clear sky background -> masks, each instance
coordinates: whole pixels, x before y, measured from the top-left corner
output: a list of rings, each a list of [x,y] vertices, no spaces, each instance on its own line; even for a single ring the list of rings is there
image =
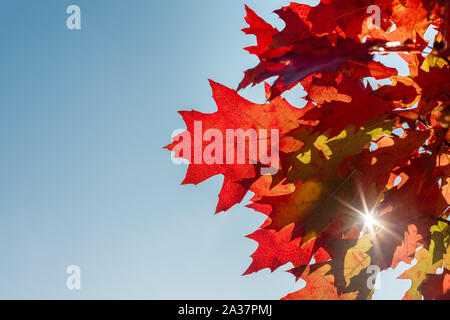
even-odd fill
[[[184,125],[176,111],[194,109],[204,112],[216,111],[207,79],[211,79],[233,88],[237,86],[245,70],[256,65],[257,59],[241,49],[254,43],[254,38],[243,34],[240,29],[244,27],[244,2],[277,27],[283,26],[272,11],[289,2],[273,0],[193,0],[189,1],[119,0],[47,0],[43,1],[1,0],[0,5],[0,94],[0,299],[21,299],[278,299],[304,286],[287,273],[288,264],[272,274],[267,270],[245,277],[241,276],[251,262],[250,255],[256,248],[256,243],[244,237],[256,229],[265,217],[240,205],[224,214],[213,215],[222,178],[216,177],[197,186],[180,186],[186,170],[186,166],[175,166],[170,160],[170,153],[161,148],[169,142],[172,131]],[[374,298],[400,298],[410,285],[408,280],[389,281],[402,272],[402,267],[382,273],[381,288]],[[72,4],[80,5],[82,13],[82,30],[66,29],[66,7]],[[66,285],[66,267],[78,264],[81,268],[81,290],[67,290]],[[242,92],[247,99],[261,103],[264,99],[263,87],[259,86]],[[298,90],[287,96],[293,105],[301,105]],[[391,65],[399,66],[395,59],[390,59]]]

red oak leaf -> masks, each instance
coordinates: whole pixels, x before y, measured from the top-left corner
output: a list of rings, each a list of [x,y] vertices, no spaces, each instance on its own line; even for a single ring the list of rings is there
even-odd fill
[[[289,262],[291,262],[295,267],[309,264],[313,254],[314,240],[313,240],[301,246],[301,238],[295,237],[295,225],[292,224],[287,226],[279,231],[265,229],[263,228],[256,231],[247,237],[256,241],[259,245],[257,250],[252,255],[253,261],[247,270],[244,275],[259,271],[260,269],[269,268],[272,272],[281,266]]]
[[[303,40],[299,46],[293,48],[280,56],[263,61],[259,65],[253,69],[246,71],[245,76],[238,88],[238,90],[246,87],[251,84],[255,85],[265,80],[274,76],[278,76],[271,89],[271,95],[269,99],[273,99],[294,86],[309,75],[319,73],[332,73],[337,71],[348,62],[354,63],[364,68],[374,58],[370,53],[372,48],[382,46],[384,42],[372,42],[360,43],[357,41],[349,39],[338,39],[336,46],[332,45],[327,38],[313,39]]]
[[[404,236],[404,240],[400,247],[399,245],[394,253],[391,267],[395,269],[400,262],[404,262],[410,264],[413,260],[415,252],[418,247],[422,246],[423,237],[417,233],[417,229],[415,225],[408,225],[408,232],[405,232]]]
[[[250,155],[250,142],[249,137],[244,135],[246,130],[253,129],[256,134],[252,139],[260,145],[271,146],[270,139],[259,139],[258,130],[266,132],[268,138],[270,138],[270,130],[278,130],[281,140],[291,138],[284,135],[299,125],[297,119],[301,117],[305,111],[292,106],[283,99],[277,99],[270,103],[262,104],[254,104],[238,95],[235,91],[217,83],[210,81],[213,92],[213,97],[217,105],[218,111],[211,114],[207,114],[194,111],[186,111],[180,112],[186,124],[188,130],[173,138],[174,142],[165,148],[175,152],[176,157],[188,159],[190,163],[183,184],[197,184],[209,178],[219,174],[224,175],[224,182],[220,194],[216,212],[225,211],[241,201],[249,189],[252,179],[256,180],[260,174],[255,165],[260,160],[257,155],[256,159]],[[226,141],[227,130],[241,130],[242,134],[235,143],[233,135],[237,131],[230,133],[231,141]],[[237,147],[240,141],[245,148],[244,152]],[[211,151],[209,147],[213,142],[217,148]],[[241,161],[238,160],[241,154]],[[210,156],[205,158],[205,154]]]

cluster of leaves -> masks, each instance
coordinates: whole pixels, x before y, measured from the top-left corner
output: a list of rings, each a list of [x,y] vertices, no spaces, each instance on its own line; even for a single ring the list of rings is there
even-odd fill
[[[245,275],[267,268],[272,271],[289,262],[295,267],[289,272],[307,282],[304,288],[288,295],[284,299],[370,299],[375,290],[367,285],[369,265],[377,265],[382,270],[396,267],[401,262],[411,264],[414,258],[417,262],[399,277],[411,280],[412,284],[403,299],[450,299],[450,236],[446,212],[450,203],[450,134],[448,130],[450,119],[449,25],[448,20],[449,0],[323,0],[315,7],[293,3],[275,12],[286,24],[281,31],[266,22],[248,7],[245,19],[249,26],[242,31],[256,36],[257,45],[245,49],[259,58],[259,64],[246,72],[238,90],[276,76],[272,85],[265,84],[267,103],[255,104],[241,97],[237,91],[211,81],[213,96],[219,110],[212,114],[189,111],[180,112],[191,134],[194,121],[203,121],[203,129],[247,129],[276,128],[280,130],[280,161],[277,173],[271,176],[259,174],[260,164],[190,164],[183,184],[196,184],[221,173],[224,179],[216,211],[224,211],[241,202],[248,191],[254,192],[249,207],[268,216],[265,223],[248,237],[258,242],[259,246],[252,256],[253,261]],[[377,54],[387,54],[395,51],[409,66],[409,77],[399,76],[397,70],[373,60]],[[289,104],[280,94],[300,84],[306,92],[305,107],[299,109]],[[381,23],[377,26],[366,8],[376,4],[381,10]],[[369,78],[390,80],[374,89],[363,80]],[[372,228],[365,224],[363,214],[373,214],[379,223]],[[423,40],[428,29],[438,31],[433,43]],[[172,151],[180,141],[176,139],[167,148]],[[423,55],[424,48],[432,52]]]

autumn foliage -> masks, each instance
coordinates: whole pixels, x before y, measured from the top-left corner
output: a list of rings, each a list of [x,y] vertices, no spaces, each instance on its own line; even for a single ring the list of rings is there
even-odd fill
[[[450,203],[450,134],[448,129],[450,121],[449,18],[449,0],[323,0],[316,7],[295,3],[275,11],[286,26],[281,30],[276,29],[246,6],[246,34],[256,36],[256,45],[245,49],[259,58],[259,63],[248,71],[235,90],[210,81],[217,112],[208,114],[192,111],[180,112],[191,134],[195,121],[201,121],[203,132],[212,127],[224,133],[228,129],[279,129],[279,162],[273,175],[262,175],[260,169],[263,165],[255,160],[239,164],[219,163],[194,163],[191,159],[183,184],[197,184],[216,175],[224,176],[216,212],[226,211],[243,200],[248,191],[254,194],[248,207],[268,216],[263,225],[248,237],[258,242],[258,248],[252,255],[253,260],[245,275],[267,268],[272,271],[290,262],[293,266],[291,272],[295,278],[306,280],[306,286],[283,299],[371,299],[375,289],[368,285],[371,265],[383,270],[416,261],[400,278],[411,280],[411,288],[404,294],[404,299],[450,299],[450,236],[446,211]],[[265,82],[266,104],[255,104],[240,96],[238,90]],[[409,66],[409,76],[399,76],[397,69],[384,66],[376,56],[397,53]],[[303,108],[295,108],[281,94],[300,84],[306,92]],[[379,24],[367,9],[375,4],[380,10]],[[181,135],[165,148],[173,150],[183,141]],[[384,85],[371,86],[366,78],[383,80]],[[223,144],[224,153],[231,146]],[[374,224],[368,223],[367,216],[374,220]],[[176,157],[189,158],[179,152]],[[201,148],[206,148],[208,143],[202,142]]]

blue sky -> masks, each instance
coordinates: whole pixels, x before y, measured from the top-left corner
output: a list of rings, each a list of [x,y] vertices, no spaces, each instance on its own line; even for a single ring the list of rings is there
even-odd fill
[[[216,177],[198,186],[180,186],[187,167],[173,165],[168,152],[161,148],[169,142],[173,130],[184,126],[176,111],[194,109],[204,112],[216,111],[207,79],[212,79],[230,87],[236,87],[244,70],[255,65],[257,59],[241,49],[254,43],[254,39],[239,31],[244,26],[244,1],[194,0],[190,1],[116,0],[50,0],[46,1],[4,0],[0,2],[0,32],[2,43],[0,54],[1,105],[0,110],[0,248],[2,259],[0,266],[0,298],[31,299],[277,299],[302,287],[285,271],[289,265],[272,274],[267,270],[245,277],[241,276],[251,262],[250,256],[257,244],[244,237],[260,225],[265,217],[241,206],[236,206],[227,213],[213,216],[222,177]],[[388,272],[382,276],[382,289],[376,298],[400,298],[410,284],[408,280],[397,280],[394,285],[387,283],[400,271]],[[250,0],[245,2],[278,28],[283,26],[272,11],[289,2],[272,0]],[[80,5],[82,14],[82,30],[66,29],[66,7],[72,4]],[[67,290],[66,285],[66,267],[78,264],[81,268],[81,290]],[[244,90],[244,96],[256,102],[264,101],[263,87]]]

